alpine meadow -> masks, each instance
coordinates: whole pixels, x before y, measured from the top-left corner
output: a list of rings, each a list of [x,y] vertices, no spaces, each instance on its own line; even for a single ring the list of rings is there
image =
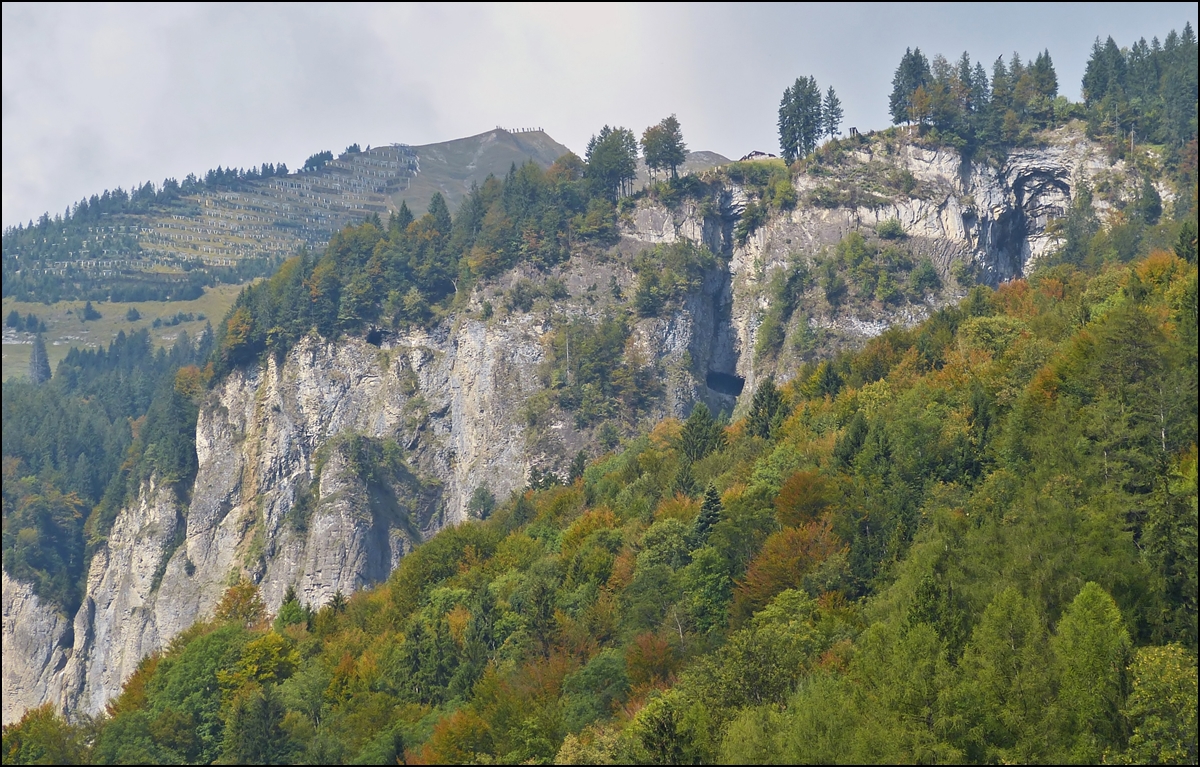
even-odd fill
[[[986,61],[907,48],[892,73],[884,130],[847,127],[848,84],[793,72],[778,104],[778,146],[733,160],[690,145],[682,110],[640,129],[598,124],[580,157],[539,129],[497,129],[443,143],[316,150],[298,171],[270,161],[96,194],[3,233],[3,764],[420,764],[1197,763],[1197,324],[1197,39],[1191,23],[1151,40],[1096,40],[1091,50],[1054,52],[1086,61],[1079,102],[1066,96],[1049,49]]]

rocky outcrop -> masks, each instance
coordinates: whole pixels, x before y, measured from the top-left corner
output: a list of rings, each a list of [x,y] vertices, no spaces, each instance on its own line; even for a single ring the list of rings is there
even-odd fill
[[[1020,275],[1057,244],[1046,225],[1066,212],[1078,179],[1123,173],[1076,132],[1062,131],[1040,148],[1014,151],[1001,166],[964,163],[956,152],[876,139],[845,155],[831,173],[796,177],[800,205],[774,216],[740,245],[733,240],[734,225],[750,199],[744,187],[713,182],[715,199],[684,201],[674,209],[643,203],[622,223],[622,242],[606,254],[579,253],[553,273],[571,295],[546,307],[484,319],[483,302],[499,303],[517,280],[547,277],[519,269],[478,290],[467,308],[437,329],[329,342],[314,336],[304,339],[283,358],[233,372],[214,389],[201,408],[196,437],[199,471],[185,497],[150,482],[118,518],[91,562],[84,602],[72,620],[39,603],[29,586],[3,577],[4,722],[15,721],[25,709],[48,701],[73,714],[98,714],[143,657],[213,610],[227,586],[240,576],[253,579],[273,611],[290,585],[311,605],[385,579],[412,545],[443,526],[465,520],[467,502],[481,484],[501,499],[525,484],[531,466],[558,469],[580,448],[594,449],[596,435],[552,408],[533,429],[527,406],[543,388],[548,335],[565,316],[599,317],[618,308],[606,287],[613,283],[628,296],[634,288],[630,256],[647,247],[684,239],[709,247],[720,263],[671,314],[635,321],[626,349],[661,380],[663,396],[643,417],[643,425],[666,415],[685,416],[698,399],[726,412],[745,404],[764,375],[793,376],[801,357],[789,340],[808,326],[827,330],[843,343],[859,342],[897,323],[914,324],[967,289],[964,273],[993,284]],[[946,286],[922,302],[830,306],[809,290],[788,327],[783,353],[759,360],[754,351],[769,304],[767,287],[774,273],[800,263],[810,266],[853,229],[871,230],[890,218],[900,221],[914,256],[931,258]],[[860,204],[823,207],[811,201],[821,188],[864,184],[880,173],[909,174],[911,188]],[[383,485],[363,472],[363,445],[386,452],[399,467]]]
[[[122,510],[90,565],[85,601],[75,617],[73,642],[69,621],[57,628],[40,612],[25,584],[5,584],[6,616],[13,601],[13,624],[39,625],[29,644],[59,647],[57,661],[34,657],[31,665],[5,651],[5,670],[30,681],[6,682],[6,719],[14,719],[26,707],[51,699],[67,712],[96,714],[145,657],[195,621],[210,616],[227,586],[244,576],[256,581],[269,609],[276,610],[290,585],[305,602],[320,606],[337,592],[347,594],[385,579],[412,545],[443,526],[463,521],[471,494],[482,484],[501,499],[524,485],[534,463],[556,468],[548,453],[560,461],[589,442],[568,419],[559,418],[534,440],[521,406],[543,387],[540,366],[551,318],[534,312],[485,321],[464,316],[439,333],[415,332],[382,338],[376,346],[355,338],[332,343],[312,335],[281,359],[233,372],[209,395],[200,413],[195,437],[199,470],[186,503],[173,489],[147,484],[134,504]],[[705,314],[706,301],[694,297],[695,307],[667,320],[647,320],[635,329],[633,342],[643,348],[643,359],[676,364],[662,407],[646,418],[687,412],[698,392],[682,361],[694,341],[695,314]],[[405,465],[392,488],[372,486],[362,475],[360,449],[363,439],[399,452]],[[565,282],[576,286],[603,266],[580,261],[564,270]],[[42,638],[53,629],[67,638]],[[56,686],[31,678],[40,674]]]
[[[3,684],[2,709],[4,725],[17,721],[26,710],[49,702],[58,702],[61,696],[63,677],[61,673],[70,654],[72,642],[71,621],[53,606],[42,603],[34,593],[31,585],[11,579],[5,569],[2,574],[3,660]]]
[[[147,486],[134,506],[121,511],[107,541],[92,560],[85,602],[75,619],[76,647],[64,670],[61,703],[68,711],[99,712],[144,655],[158,649],[192,622],[210,615],[228,585],[244,575],[258,583],[267,605],[274,611],[291,585],[305,601],[320,606],[338,591],[348,594],[385,578],[414,543],[441,526],[463,520],[466,502],[477,485],[487,482],[496,493],[507,494],[524,482],[527,467],[519,411],[511,407],[541,387],[535,372],[541,351],[537,326],[526,316],[501,326],[465,320],[452,335],[410,334],[377,347],[358,339],[332,343],[310,336],[281,361],[234,372],[211,394],[198,419],[196,442],[199,467],[189,503],[182,503],[173,490]],[[374,488],[363,477],[353,439],[383,439],[401,450],[406,468],[397,487]]]
[[[1062,245],[1049,224],[1067,214],[1080,182],[1108,187],[1108,196],[1097,196],[1093,204],[1102,217],[1115,201],[1130,199],[1133,194],[1123,161],[1114,162],[1075,125],[1045,134],[1041,145],[1013,150],[1002,163],[965,161],[955,149],[928,148],[878,135],[815,174],[803,174],[794,179],[800,202],[794,209],[772,217],[740,247],[729,247],[729,327],[725,332],[736,352],[736,374],[752,392],[765,374],[787,381],[802,362],[791,341],[803,322],[830,335],[834,347],[854,346],[894,325],[912,326],[941,306],[959,299],[977,282],[993,285],[1025,275],[1038,260]],[[800,263],[811,268],[851,231],[860,230],[870,236],[885,220],[899,221],[905,234],[904,247],[914,259],[929,258],[942,278],[943,288],[922,301],[835,307],[818,298],[814,288],[803,297],[780,354],[766,361],[755,357],[758,329],[769,308],[767,287],[774,273]],[[820,192],[827,189],[865,191],[870,203],[820,204]],[[729,216],[737,217],[749,202],[745,190],[730,184],[723,202]]]

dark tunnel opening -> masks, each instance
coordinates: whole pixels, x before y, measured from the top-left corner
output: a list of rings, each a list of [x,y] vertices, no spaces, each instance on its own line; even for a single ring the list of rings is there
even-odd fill
[[[720,372],[710,371],[706,377],[706,385],[712,390],[719,393],[735,397],[740,395],[744,387],[745,379],[739,376]]]

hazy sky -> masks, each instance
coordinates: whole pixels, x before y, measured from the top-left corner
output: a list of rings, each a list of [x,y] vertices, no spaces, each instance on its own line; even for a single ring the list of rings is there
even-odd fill
[[[542,127],[576,152],[606,122],[640,131],[668,114],[677,113],[690,149],[709,149],[734,158],[753,149],[777,151],[776,114],[782,90],[800,75],[814,75],[823,88],[833,84],[844,104],[846,127],[883,128],[892,74],[907,45],[954,58],[964,50],[987,64],[1016,50],[1024,59],[1047,47],[1057,67],[1061,91],[1075,100],[1092,39],[1112,35],[1122,46],[1197,22],[1196,3],[1045,4],[485,5],[64,5],[3,3],[3,225],[12,226],[101,190],[221,167],[283,161],[295,170],[312,153],[351,144],[430,143],[476,134],[497,127]]]

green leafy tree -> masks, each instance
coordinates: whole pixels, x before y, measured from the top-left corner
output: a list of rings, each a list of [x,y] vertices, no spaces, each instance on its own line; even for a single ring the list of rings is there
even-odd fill
[[[217,621],[226,622],[247,627],[255,625],[265,617],[266,609],[259,593],[258,587],[251,581],[244,579],[235,585],[228,588],[214,611],[214,616]]]
[[[570,731],[577,731],[590,724],[611,717],[615,704],[620,702],[628,696],[630,685],[624,657],[618,650],[610,648],[602,651],[589,661],[585,666],[564,679],[563,690],[565,694],[567,727]]]
[[[90,764],[82,730],[72,727],[52,711],[52,704],[47,703],[39,707],[27,710],[19,722],[4,727],[1,750],[4,764]]]
[[[648,127],[644,132],[641,141],[643,155],[652,175],[659,171],[670,170],[672,180],[678,177],[678,167],[683,164],[687,154],[680,125],[675,115],[671,115],[653,126]]]
[[[480,484],[473,492],[467,506],[468,514],[473,518],[481,520],[486,520],[492,513],[496,506],[496,499],[486,484]]]

